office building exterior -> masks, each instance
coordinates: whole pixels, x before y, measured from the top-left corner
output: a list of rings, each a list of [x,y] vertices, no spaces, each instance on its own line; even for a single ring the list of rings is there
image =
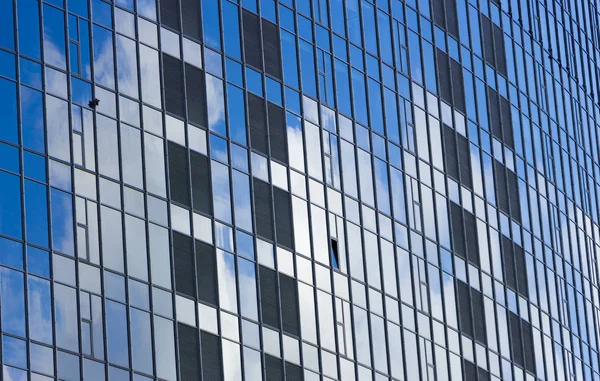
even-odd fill
[[[584,0],[5,0],[0,1],[0,354],[4,381],[76,380],[375,381],[599,380],[600,308],[598,284],[600,170],[598,80],[600,37],[597,2]]]

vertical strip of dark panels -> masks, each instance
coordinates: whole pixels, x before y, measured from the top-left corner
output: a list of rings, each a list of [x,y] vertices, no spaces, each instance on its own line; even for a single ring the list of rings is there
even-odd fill
[[[509,194],[509,200],[511,213],[510,214],[512,218],[521,223],[521,216],[520,203],[518,182],[517,175],[513,172],[511,170],[507,170],[507,182]]]
[[[163,61],[163,71],[165,94],[165,107],[166,111],[174,114],[185,119],[184,93],[183,90],[183,72],[182,61],[163,53],[162,55]]]
[[[524,349],[525,369],[535,374],[536,372],[536,366],[534,350],[533,339],[532,327],[529,323],[522,320],[522,334]]]
[[[189,167],[188,162],[187,149],[172,142],[168,142],[168,149],[169,180],[170,190],[170,196],[172,200],[187,206],[190,207],[189,172]]]
[[[256,226],[257,228],[257,235],[272,241],[273,239],[273,228],[272,205],[271,188],[269,184],[261,180],[253,178],[254,190],[255,217],[257,222]]]
[[[460,258],[466,259],[466,246],[465,241],[463,219],[462,212],[462,208],[458,205],[452,202],[450,208],[450,213],[452,224],[452,242],[454,251]]]
[[[180,31],[179,13],[179,0],[161,0],[160,3],[161,23],[175,30]]]
[[[523,348],[521,340],[520,317],[516,315],[511,312],[509,316],[510,340],[512,349],[513,360],[518,366],[524,367]]]
[[[290,363],[286,361],[285,363],[286,381],[303,381],[303,370],[300,366]]]
[[[219,337],[204,331],[201,331],[201,337],[202,375],[204,380],[213,380],[218,381],[223,379],[221,360],[222,357],[221,352],[220,338]]]
[[[504,282],[510,287],[518,291],[514,263],[514,249],[513,242],[508,238],[502,235],[502,247],[503,265],[505,277]]]
[[[482,368],[479,368],[478,366],[478,381],[491,381],[489,372],[488,372]]]
[[[269,155],[268,148],[268,136],[267,132],[264,99],[252,94],[248,93],[248,111],[251,142],[251,148],[268,156]]]
[[[492,87],[487,86],[488,110],[489,118],[493,136],[501,141],[503,140],[502,133],[501,117],[499,103],[499,96],[497,92],[491,88]]]
[[[280,37],[279,28],[277,25],[262,18],[263,46],[264,51],[265,71],[266,73],[276,78],[281,80],[282,78],[281,62],[282,62]]]
[[[271,155],[273,158],[283,163],[288,164],[288,148],[286,138],[286,126],[284,109],[270,102],[267,103],[268,112],[269,132]]]
[[[213,305],[217,305],[217,274],[215,250],[213,246],[197,240],[195,241],[196,251],[197,285],[197,289],[198,299],[205,302]]]
[[[467,257],[470,262],[478,266],[480,264],[478,248],[477,221],[475,216],[471,213],[465,210],[464,213],[464,220],[465,230],[467,242]]]
[[[440,94],[441,99],[449,104],[453,105],[452,96],[452,90],[450,70],[449,59],[447,55],[442,51],[440,49],[436,49],[436,58],[438,71],[437,76],[439,84]]]
[[[497,161],[494,161],[494,167],[496,187],[496,193],[498,205],[501,211],[502,211],[508,215],[510,215],[509,203],[507,191],[506,168],[501,164]]]
[[[463,113],[466,113],[466,106],[464,86],[463,69],[461,64],[453,59],[450,59],[450,65],[452,76],[453,106]]]
[[[299,309],[297,291],[297,284],[295,279],[280,273],[280,290],[281,300],[282,326],[284,331],[292,335],[299,336],[299,326],[298,315]]]
[[[194,209],[201,212],[212,216],[212,191],[210,173],[210,165],[209,158],[195,152],[191,151],[190,155],[192,182],[192,200]]]
[[[474,338],[484,344],[487,344],[487,340],[484,309],[484,301],[483,294],[475,289],[471,288],[471,302],[473,314],[474,332]]]
[[[184,35],[193,39],[200,40],[201,38],[200,4],[200,0],[181,0],[182,16],[182,31]]]
[[[456,143],[456,134],[455,130],[451,128],[444,124],[444,147],[446,166],[446,171],[447,175],[453,178],[458,181],[460,181],[458,157]]]
[[[435,24],[439,27],[444,30],[446,29],[446,17],[445,13],[444,0],[432,0],[433,20]]]
[[[446,8],[447,31],[455,37],[459,38],[459,23],[457,15],[457,11],[456,0],[444,0]]]
[[[503,137],[503,141],[506,145],[512,149],[514,149],[514,139],[512,125],[512,112],[510,103],[505,97],[499,96],[500,104],[500,112],[502,124]]]
[[[518,245],[514,245],[514,253],[516,269],[516,278],[517,288],[516,288],[521,295],[527,298],[529,297],[528,288],[528,283],[526,262],[525,253],[523,248]]]
[[[460,173],[460,180],[463,185],[472,190],[472,176],[471,163],[470,144],[468,140],[458,133],[456,136],[457,140],[458,152],[458,158]]]
[[[278,304],[277,275],[275,271],[264,266],[260,266],[260,283],[262,320],[264,324],[279,329],[280,325],[279,326],[278,311],[279,311]]]
[[[473,337],[472,317],[471,312],[470,291],[470,287],[462,281],[457,281],[458,301],[458,309],[460,321],[460,328],[463,333],[464,334],[470,337]]]
[[[484,55],[485,61],[493,67],[495,67],[494,45],[493,44],[494,41],[492,27],[492,23],[490,19],[482,15],[481,19],[482,39],[482,43],[484,51]]]
[[[262,60],[262,50],[261,43],[260,24],[259,17],[251,12],[244,9],[242,12],[243,26],[244,48],[245,62],[262,71],[263,67]]]
[[[473,363],[467,360],[463,360],[463,366],[464,370],[463,379],[465,381],[477,381],[477,369],[478,367]]]
[[[293,230],[292,223],[291,204],[290,193],[275,187],[274,190],[274,203],[277,243],[290,249],[294,250]]]
[[[504,38],[504,34],[501,28],[494,24],[493,27],[493,33],[494,43],[496,55],[496,67],[499,73],[507,77],[507,64],[505,50]]]
[[[207,119],[207,110],[205,90],[206,91],[204,72],[196,67],[186,63],[185,67],[186,73],[187,104],[188,114],[188,120],[194,124],[206,128],[208,124]]]
[[[198,343],[198,333],[197,329],[178,323],[179,358],[180,378],[181,381],[197,381],[200,377],[198,366],[199,362]]]
[[[282,361],[279,359],[269,355],[265,355],[266,381],[283,381],[282,366]]]
[[[175,281],[176,291],[195,298],[195,280],[192,242],[191,238],[182,234],[173,231],[174,271],[175,269]]]

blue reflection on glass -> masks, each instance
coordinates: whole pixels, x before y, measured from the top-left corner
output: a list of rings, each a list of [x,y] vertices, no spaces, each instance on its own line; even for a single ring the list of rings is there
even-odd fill
[[[132,352],[132,366],[134,370],[143,372],[149,374],[153,374],[152,351],[152,337],[150,323],[150,314],[131,308],[130,311],[131,322]]]
[[[53,249],[68,255],[74,256],[74,244],[73,221],[72,195],[52,188],[51,197],[52,219],[52,235]]]
[[[237,249],[236,251],[239,256],[253,260],[255,256],[254,251],[254,243],[253,236],[239,230],[236,230],[236,245]]]
[[[0,238],[0,264],[11,267],[21,270],[23,269],[23,251],[22,244],[5,238]]]
[[[11,53],[1,50],[0,53],[0,75],[8,77],[12,79],[16,79],[16,72],[15,55]]]
[[[247,145],[245,110],[244,94],[243,90],[231,84],[227,84],[227,103],[229,119],[229,133],[232,140],[241,144]]]
[[[152,20],[156,20],[156,0],[137,0],[138,9],[137,9],[139,14]]]
[[[25,58],[21,57],[19,61],[20,69],[20,77],[21,83],[29,85],[38,88],[42,88],[42,69],[40,64],[36,63]]]
[[[127,323],[126,309],[124,305],[110,301],[106,301],[106,320],[108,348],[108,357],[109,361],[115,364],[127,367],[129,366]]]
[[[19,367],[27,368],[27,353],[26,342],[12,337],[6,336],[2,336],[3,352],[3,362],[6,364]],[[9,376],[8,380],[12,380]],[[7,380],[6,376],[4,379]]]
[[[0,143],[0,169],[2,169],[16,173],[20,172],[19,148],[15,147],[2,143]]]
[[[246,66],[246,75],[247,89],[252,92],[258,95],[263,96],[262,80],[262,75],[258,72]]]
[[[224,90],[223,81],[208,74],[206,77],[207,105],[208,109],[208,121],[210,130],[225,136],[227,136],[225,120],[225,109]]]
[[[267,97],[269,101],[278,105],[282,106],[282,99],[281,84],[278,82],[268,77],[266,79],[267,93]]]
[[[29,335],[31,339],[50,344],[52,344],[53,328],[52,322],[51,303],[50,282],[39,278],[30,276],[28,279],[28,294],[29,308],[28,312],[29,324]]]
[[[25,214],[27,241],[43,247],[48,247],[48,228],[47,205],[47,190],[46,186],[40,184],[29,180],[25,180]]]
[[[92,4],[92,8],[93,22],[103,25],[107,27],[112,28],[112,9],[110,4],[106,3],[101,0],[93,0]]]
[[[28,56],[41,60],[40,37],[39,1],[35,0],[18,0],[18,22],[20,27],[18,31],[19,43],[19,53]]]
[[[44,15],[44,56],[46,63],[64,69],[66,68],[66,56],[64,17],[64,12],[54,7],[45,4],[43,9]]]
[[[212,134],[210,134],[210,148],[211,158],[222,162],[226,164],[228,163],[228,149],[226,140]]]
[[[17,238],[22,238],[21,200],[21,195],[20,178],[16,176],[0,171],[0,183],[2,186],[0,189],[0,233],[9,236]]]
[[[1,139],[17,144],[18,144],[17,110],[16,98],[16,86],[13,82],[0,78],[0,115],[2,115],[2,128],[0,128],[0,139]]]
[[[218,163],[212,160],[212,183],[214,199],[214,212],[215,218],[228,223],[231,223],[231,205],[230,190],[229,171],[227,166]]]
[[[14,31],[15,33],[13,14],[13,1],[0,1],[0,46],[13,50],[14,50]]]
[[[243,72],[241,64],[228,58],[226,60],[226,72],[227,80],[239,86],[243,86]]]
[[[240,33],[238,7],[235,5],[227,1],[222,3],[223,8],[224,20],[227,26],[224,30],[225,53],[230,56],[241,60],[241,52]]]
[[[96,25],[93,25],[93,42],[94,64],[94,77],[97,82],[114,90],[114,70],[113,49],[112,32],[106,29]]]
[[[202,14],[203,18],[202,23],[204,31],[204,43],[219,50],[221,50],[220,16],[219,7],[219,1],[202,1]]]
[[[23,274],[19,272],[1,267],[0,272],[1,287],[2,305],[2,323],[4,332],[20,336],[25,336],[25,322],[24,289],[24,283]]]
[[[21,86],[21,109],[23,146],[41,153],[45,153],[44,123],[43,114],[43,110],[42,93],[38,91],[29,88],[25,86]]]
[[[48,278],[50,277],[50,271],[49,254],[48,252],[34,247],[28,246],[27,249],[27,265],[28,273],[37,275]]]
[[[24,153],[24,164],[25,176],[42,182],[46,182],[46,162],[45,157],[26,151]]]

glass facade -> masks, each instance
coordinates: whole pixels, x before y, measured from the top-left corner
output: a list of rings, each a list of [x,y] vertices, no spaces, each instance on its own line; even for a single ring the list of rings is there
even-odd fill
[[[600,253],[600,105],[599,101],[600,9],[591,0],[1,0],[0,7],[0,359],[4,381],[80,380],[253,381],[377,381],[600,380],[600,315],[598,257]]]

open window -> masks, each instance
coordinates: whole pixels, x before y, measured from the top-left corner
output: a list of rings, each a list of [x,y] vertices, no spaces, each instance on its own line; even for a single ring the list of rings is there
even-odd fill
[[[335,269],[339,269],[339,258],[338,247],[338,243],[336,239],[331,238],[330,241],[330,250],[332,267]]]

